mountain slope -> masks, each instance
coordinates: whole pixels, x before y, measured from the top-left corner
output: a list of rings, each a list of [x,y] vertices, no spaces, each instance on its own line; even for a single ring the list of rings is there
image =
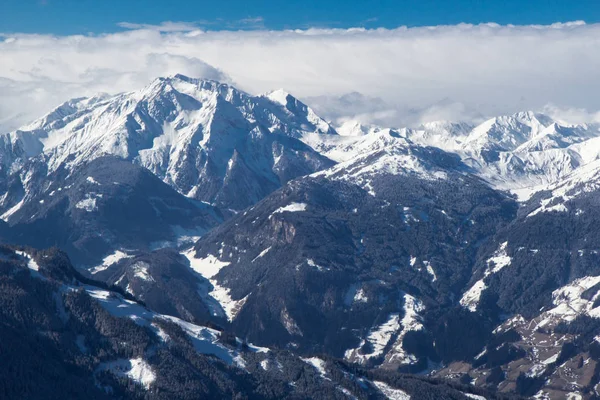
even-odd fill
[[[436,147],[458,155],[473,171],[496,188],[513,192],[525,200],[535,193],[560,180],[600,158],[599,144],[600,138],[600,126],[593,124],[571,125],[558,122],[545,115],[531,112],[522,112],[508,116],[502,116],[490,119],[476,126],[465,123],[435,122],[427,123],[417,128],[389,129],[346,126],[341,127],[343,133],[349,129],[353,132],[344,136],[312,136],[307,142],[323,154],[337,161],[346,161],[362,153],[371,151],[382,143],[377,137],[391,134],[399,137],[403,137],[415,144]]]
[[[480,254],[473,276],[459,303],[475,315],[481,315],[494,320],[495,332],[489,343],[474,360],[462,365],[450,364],[449,369],[458,368],[474,379],[477,385],[485,385],[488,375],[496,377],[487,383],[496,384],[501,391],[519,390],[521,394],[553,399],[573,397],[596,398],[600,366],[598,334],[600,310],[598,301],[600,274],[600,244],[598,240],[597,229],[600,219],[599,197],[600,185],[597,161],[569,175],[546,191],[538,193],[522,206],[516,219],[499,232]],[[443,377],[449,370],[443,368],[436,374]]]
[[[236,313],[229,315],[234,331],[246,333],[252,341],[296,348],[303,352],[320,351],[369,366],[380,365],[414,372],[426,368],[428,361],[447,357],[451,349],[432,348],[437,328],[435,320],[428,326],[428,313],[451,305],[463,286],[469,280],[478,248],[500,226],[513,218],[517,208],[513,200],[493,190],[472,174],[456,157],[436,149],[414,146],[399,138],[392,138],[396,143],[308,177],[293,181],[242,214],[236,216],[200,239],[196,246],[195,270],[206,277],[236,304]],[[462,342],[453,345],[468,352],[471,338],[465,337]]]
[[[251,96],[227,85],[212,81],[197,80],[177,75],[169,78],[159,78],[140,91],[113,96],[74,100],[64,104],[40,120],[2,137],[2,160],[6,176],[15,173],[27,158],[36,157],[47,165],[50,173],[63,167],[72,170],[84,163],[105,155],[112,155],[129,160],[146,168],[180,192],[192,198],[216,204],[226,208],[241,209],[254,203],[292,178],[310,173],[332,165],[331,161],[315,152],[298,139],[308,133],[335,134],[334,130],[306,106],[288,94],[278,91],[262,96]],[[18,203],[5,201],[2,205],[6,210]]]
[[[41,248],[57,246],[67,251],[74,262],[81,266],[94,266],[107,256],[118,250],[147,250],[153,247],[163,247],[169,244],[176,245],[183,240],[193,240],[222,221],[224,217],[213,207],[184,197],[143,168],[113,157],[102,157],[80,166],[72,174],[62,169],[47,175],[44,170],[32,175],[31,183],[37,190],[28,194],[27,200],[18,208],[2,216],[8,221],[11,241]]]
[[[567,125],[532,112],[496,117],[477,125],[433,121],[415,129],[384,129],[348,123],[336,131],[303,103],[281,90],[254,97],[218,82],[191,79],[180,75],[158,79],[141,91],[69,101],[34,123],[0,138],[0,235],[3,240],[40,247],[57,246],[67,251],[71,260],[99,282],[91,283],[69,267],[54,269],[44,259],[52,254],[6,250],[0,261],[8,295],[3,299],[7,318],[1,336],[15,339],[24,336],[23,354],[35,354],[41,341],[53,354],[51,368],[63,374],[74,364],[78,379],[69,395],[103,398],[97,383],[126,398],[185,396],[272,398],[375,398],[427,394],[437,398],[462,398],[462,394],[434,382],[397,374],[414,372],[538,398],[595,398],[600,368],[599,345],[598,197],[600,188],[599,125]],[[74,335],[80,327],[90,334],[97,351],[91,358],[84,354],[89,342]],[[81,295],[61,308],[56,300],[79,286]],[[245,340],[272,347],[268,352],[242,346]],[[64,308],[73,313],[75,327],[62,320]],[[36,381],[29,369],[27,379],[48,386],[52,374]],[[184,389],[175,383],[178,375],[191,379]],[[139,321],[149,332],[118,319]],[[166,332],[174,340],[165,346],[161,340]],[[218,359],[205,357],[208,347]],[[10,314],[22,306],[27,312]],[[38,359],[33,369],[46,365]]]
[[[0,280],[3,290],[0,296],[1,334],[0,349],[7,364],[0,372],[0,388],[3,398],[62,399],[66,397],[144,399],[230,398],[273,399],[287,398],[300,399],[386,399],[392,395],[404,399],[430,397],[461,400],[469,398],[474,389],[464,385],[447,385],[442,382],[395,374],[371,374],[351,368],[339,361],[317,357],[301,358],[289,352],[257,347],[243,342],[230,334],[157,313],[115,288],[84,278],[72,267],[64,253],[0,246]],[[490,393],[476,391],[491,399],[500,398]]]

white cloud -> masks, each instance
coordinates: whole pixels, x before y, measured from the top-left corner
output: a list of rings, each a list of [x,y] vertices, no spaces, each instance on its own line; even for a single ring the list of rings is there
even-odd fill
[[[469,108],[462,103],[447,98],[424,107],[412,107],[408,104],[391,104],[378,97],[365,96],[357,92],[353,92],[338,96],[322,96],[308,97],[304,99],[321,116],[339,125],[350,120],[357,120],[366,125],[372,125],[386,127],[400,127],[407,126],[416,127],[426,122],[443,120],[480,122],[485,119],[482,114],[473,109]]]
[[[555,109],[579,109],[578,118],[591,118],[600,107],[598,71],[600,67],[600,24],[569,23],[546,26],[502,26],[494,24],[387,29],[310,29],[301,31],[204,31],[196,28],[197,23],[168,22],[158,25],[120,24],[133,29],[118,33],[90,36],[0,35],[0,126],[14,126],[36,116],[68,98],[101,92],[117,92],[139,88],[156,76],[177,73],[226,80],[253,94],[281,87],[301,98],[318,98],[321,104],[329,103],[330,107],[316,107],[336,119],[354,116],[391,125],[413,124],[426,119],[472,118],[507,113],[525,109],[542,109],[548,104],[554,104]],[[354,104],[347,115],[341,114],[337,98],[351,92],[359,92],[367,99],[376,98],[375,106],[367,100],[363,111]],[[249,17],[246,23],[261,24],[263,19]]]
[[[187,32],[191,31],[198,30],[201,25],[197,23],[181,22],[166,21],[159,24],[144,24],[128,22],[120,22],[116,25],[124,29],[137,30],[151,30],[161,32]]]
[[[226,20],[222,19],[208,20],[201,20],[190,22],[183,22],[165,21],[159,24],[151,24],[127,22],[126,21],[117,23],[117,26],[129,30],[147,30],[165,33],[176,33],[198,31],[207,28],[223,27],[227,29],[259,29],[264,28],[264,18],[260,16],[248,16],[248,17],[236,20]]]

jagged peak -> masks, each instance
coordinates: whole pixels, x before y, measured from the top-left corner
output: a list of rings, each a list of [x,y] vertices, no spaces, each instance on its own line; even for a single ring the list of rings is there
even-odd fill
[[[261,96],[261,97],[265,97],[276,103],[280,104],[285,107],[290,99],[290,98],[297,101],[297,99],[288,92],[282,88],[281,88],[266,93],[262,95]]]
[[[343,123],[335,129],[339,135],[344,136],[363,136],[369,133],[370,129],[357,120],[348,120]]]
[[[185,94],[194,96],[196,92],[214,92],[228,98],[235,96],[251,97],[252,96],[233,86],[228,83],[210,79],[202,78],[194,78],[181,74],[176,74],[163,77],[159,77],[155,79],[144,88],[136,92],[138,98],[150,95],[157,95],[166,92],[176,91]]]
[[[489,120],[483,123],[490,122],[502,125],[511,125],[517,122],[530,127],[540,126],[542,127],[546,127],[552,124],[554,120],[548,116],[544,114],[531,111],[523,111],[508,115],[498,116]]]
[[[430,131],[438,133],[446,133],[456,135],[466,134],[471,131],[474,127],[473,125],[467,122],[460,122],[445,120],[439,120],[422,123],[416,130],[421,130]]]

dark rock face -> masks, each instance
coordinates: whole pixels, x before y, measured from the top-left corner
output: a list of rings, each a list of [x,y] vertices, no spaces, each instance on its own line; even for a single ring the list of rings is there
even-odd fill
[[[148,249],[154,246],[161,246],[165,242],[177,243],[178,237],[187,232],[198,235],[218,224],[223,218],[218,209],[186,198],[161,181],[148,171],[125,161],[110,157],[95,159],[71,175],[62,170],[50,175],[43,184],[46,190],[34,196],[9,218],[12,240],[16,242],[34,246],[39,248],[57,246],[67,251],[73,261],[80,265],[92,266],[117,249]]]
[[[225,316],[219,303],[211,299],[207,294],[211,287],[210,282],[197,274],[191,269],[189,260],[174,249],[169,248],[141,254],[121,260],[113,266],[95,274],[93,278],[113,284],[134,295],[154,310],[162,314],[175,316],[197,324],[222,326],[226,324]]]

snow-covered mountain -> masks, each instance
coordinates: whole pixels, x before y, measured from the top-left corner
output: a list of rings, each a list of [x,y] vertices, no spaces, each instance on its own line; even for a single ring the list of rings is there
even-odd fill
[[[421,371],[432,360],[446,357],[447,348],[432,349],[440,322],[425,321],[429,313],[452,304],[456,288],[469,281],[479,245],[515,216],[517,206],[514,200],[490,187],[461,162],[459,157],[436,148],[416,146],[405,139],[382,133],[375,142],[383,145],[323,171],[292,181],[254,206],[203,236],[196,245],[196,253],[187,254],[195,270],[209,280],[213,288],[209,295],[233,311],[228,316],[233,329],[262,344],[288,346],[306,352],[324,352],[367,366],[379,366],[407,371]],[[454,346],[469,352],[473,342],[457,341]]]
[[[305,105],[284,91],[280,90],[259,96],[251,96],[230,86],[212,81],[191,79],[180,74],[169,78],[159,78],[142,90],[113,96],[99,96],[87,99],[77,99],[67,102],[40,119],[16,131],[0,137],[0,156],[4,174],[19,173],[26,187],[25,164],[31,158],[42,160],[50,173],[64,166],[72,170],[93,159],[106,155],[112,155],[129,160],[146,168],[186,196],[228,208],[240,209],[252,204],[290,179],[328,167],[333,163],[298,140],[309,133],[335,134],[334,129]],[[5,203],[1,205],[6,209],[15,205]]]
[[[185,197],[163,182],[147,170],[124,160],[107,156],[95,159],[70,171],[60,169],[47,175],[43,170],[31,176],[30,183],[38,188],[28,193],[28,200],[10,210],[2,216],[9,224],[12,241],[41,248],[57,246],[66,251],[76,265],[92,267],[105,257],[119,251],[146,251],[157,247],[176,246],[187,242],[189,246],[200,236],[224,220],[219,210],[210,205]]]
[[[386,146],[390,143],[389,136],[403,138],[414,144],[436,147],[457,155],[480,176],[496,188],[513,192],[524,200],[564,178],[580,170],[585,171],[585,166],[600,158],[600,124],[569,125],[558,122],[545,115],[531,112],[522,112],[512,115],[493,118],[475,126],[465,123],[437,122],[426,123],[417,128],[390,129],[374,127],[365,127],[354,121],[347,122],[339,128],[343,136],[320,137],[307,142],[324,154],[337,161],[346,161],[362,153]],[[382,141],[382,136],[388,138]]]
[[[512,191],[524,199],[598,158],[600,154],[600,127],[596,125],[564,125],[542,114],[527,112],[493,118],[475,126],[466,123],[430,122],[417,128],[389,129],[362,125],[355,121],[348,121],[336,130],[307,106],[283,90],[277,90],[264,95],[252,96],[225,84],[176,75],[168,78],[159,78],[141,90],[114,96],[102,95],[68,101],[40,119],[16,131],[0,136],[0,173],[6,181],[18,174],[23,187],[23,196],[1,198],[0,210],[4,213],[27,198],[27,161],[34,159],[47,165],[48,174],[63,166],[72,169],[102,155],[112,155],[129,160],[146,168],[184,195],[222,207],[240,210],[256,202],[291,179],[327,168],[335,161],[347,161],[356,156],[394,142],[389,137],[403,138],[414,144],[437,147],[456,154],[480,176],[498,189]]]
[[[216,325],[256,343],[288,349],[293,359],[289,372],[283,359],[244,355],[247,369],[256,378],[283,385],[277,392],[292,396],[306,363],[327,387],[322,397],[361,393],[335,379],[367,368],[370,380],[363,397],[395,392],[393,387],[372,380],[381,374],[402,382],[395,371],[427,373],[437,377],[540,398],[591,397],[599,391],[600,340],[594,330],[600,325],[599,258],[600,124],[569,125],[532,111],[497,117],[476,125],[462,122],[430,122],[416,128],[390,129],[348,121],[336,129],[283,89],[255,97],[224,84],[178,76],[157,79],[141,91],[72,100],[17,131],[0,136],[0,233],[3,240],[38,247],[60,246],[87,276],[99,279],[122,295],[140,299],[155,312],[192,323]],[[118,364],[104,360],[108,370],[148,369],[140,361]],[[313,355],[317,352],[344,359],[335,365]],[[279,378],[280,366],[295,379]],[[111,305],[116,299],[95,298]],[[213,336],[206,328],[192,328]]]

